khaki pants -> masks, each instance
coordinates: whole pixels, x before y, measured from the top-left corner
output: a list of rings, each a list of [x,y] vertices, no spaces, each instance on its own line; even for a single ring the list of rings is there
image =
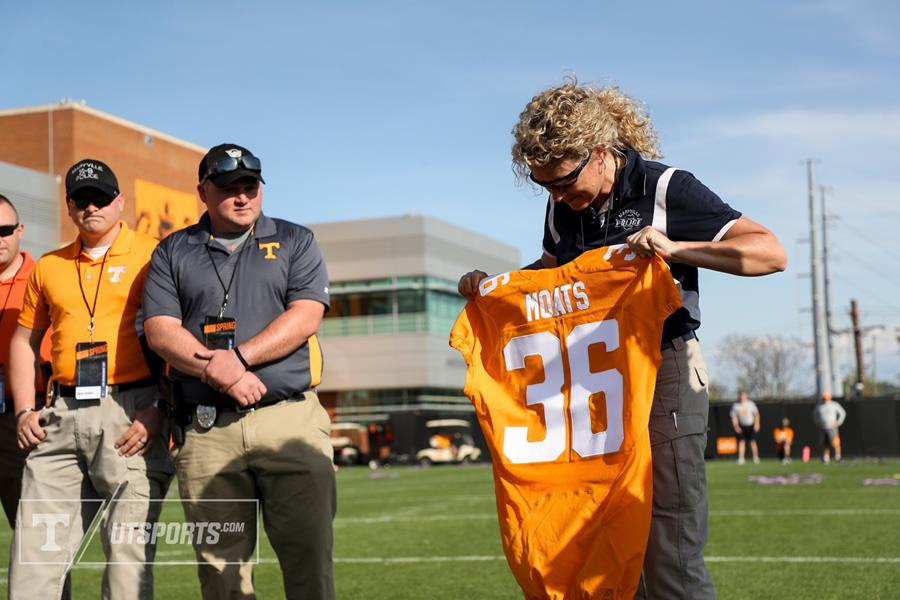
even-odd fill
[[[252,577],[252,567],[256,551],[257,503],[237,501],[258,498],[265,528],[282,570],[286,597],[290,599],[333,599],[332,550],[333,543],[332,522],[336,509],[336,490],[329,430],[330,419],[313,391],[307,391],[301,401],[286,401],[246,413],[220,412],[215,426],[205,431],[193,419],[187,430],[183,447],[173,449],[178,476],[179,489],[188,521],[219,524],[240,523],[245,525],[242,535],[219,536],[214,541],[207,537],[195,544],[202,595],[207,600],[255,598]]]
[[[651,600],[663,599],[710,600],[715,598],[714,586],[702,555],[708,536],[708,501],[704,455],[708,414],[707,371],[698,340],[675,339],[673,347],[662,351],[663,359],[658,374],[649,423],[653,466],[653,507],[650,535],[644,561],[641,584],[635,598]]]
[[[115,523],[155,522],[161,508],[160,500],[164,497],[173,469],[166,455],[167,428],[154,440],[147,455],[124,458],[114,447],[115,441],[130,425],[136,410],[152,404],[155,390],[151,387],[130,390],[96,400],[85,401],[58,396],[53,406],[41,410],[41,422],[47,438],[28,454],[23,475],[21,500],[10,559],[9,598],[22,600],[55,599],[61,596],[66,575],[76,557],[83,538],[104,500],[115,496],[120,501],[110,504],[101,521],[99,533],[107,560],[102,586],[102,598],[128,600],[153,598],[152,562],[156,548],[137,537],[129,543],[111,543],[110,533]]]

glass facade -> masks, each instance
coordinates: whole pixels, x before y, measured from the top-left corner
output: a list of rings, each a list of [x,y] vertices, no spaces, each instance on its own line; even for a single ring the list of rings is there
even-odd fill
[[[341,391],[336,394],[337,414],[358,414],[377,411],[402,412],[411,410],[422,411],[437,410],[455,412],[473,412],[472,406],[461,390],[432,388],[405,388],[401,389],[388,389]]]
[[[465,299],[457,293],[455,282],[429,276],[406,276],[391,278],[339,282],[330,284],[331,307],[322,323],[319,334],[323,337],[415,333],[425,332],[440,335],[448,334],[456,318],[465,304]]]

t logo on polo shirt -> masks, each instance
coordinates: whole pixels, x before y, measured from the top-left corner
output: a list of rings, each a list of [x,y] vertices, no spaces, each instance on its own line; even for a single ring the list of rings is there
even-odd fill
[[[120,282],[122,274],[126,271],[126,266],[113,267],[115,266],[110,266],[107,271],[111,274],[110,278],[110,282],[113,283]]]
[[[275,242],[263,243],[259,242],[258,248],[262,250],[264,249],[266,252],[264,259],[269,260],[276,260],[277,258],[276,254],[274,253],[274,249],[280,249],[280,242]]]

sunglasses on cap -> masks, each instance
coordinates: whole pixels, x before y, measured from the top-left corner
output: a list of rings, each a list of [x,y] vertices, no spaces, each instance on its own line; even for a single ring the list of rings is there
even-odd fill
[[[99,209],[105,208],[112,203],[115,197],[100,193],[95,193],[91,194],[78,194],[68,199],[75,205],[77,209],[82,210],[86,209],[91,204]]]
[[[574,184],[582,171],[586,167],[592,156],[592,152],[588,152],[587,156],[581,162],[572,172],[548,182],[543,182],[538,180],[534,177],[533,173],[529,174],[531,181],[541,186],[550,191],[566,188]]]
[[[14,233],[19,227],[19,222],[14,224],[6,225],[0,225],[0,237],[7,237]]]
[[[233,172],[241,167],[253,171],[261,172],[261,160],[254,156],[242,156],[235,158],[229,157],[207,164],[208,169],[206,174],[205,179],[218,175]]]

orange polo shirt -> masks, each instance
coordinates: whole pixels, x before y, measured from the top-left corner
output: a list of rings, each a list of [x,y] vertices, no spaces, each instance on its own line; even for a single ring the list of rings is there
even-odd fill
[[[158,242],[155,238],[133,231],[122,221],[121,229],[109,249],[104,263],[104,257],[93,258],[81,249],[80,239],[67,246],[44,255],[38,260],[29,280],[18,324],[37,331],[52,327],[51,344],[52,379],[63,385],[75,385],[75,349],[77,343],[89,341],[90,309],[98,293],[94,318],[93,341],[108,343],[108,383],[113,384],[128,383],[149,377],[150,373],[138,338],[143,329],[137,319],[149,260]],[[81,287],[75,261],[80,269]]]
[[[5,388],[5,398],[11,403],[11,397],[9,370],[9,350],[11,338],[16,328],[17,320],[23,305],[23,300],[29,277],[36,263],[28,253],[23,251],[21,254],[23,261],[20,267],[14,276],[6,280],[0,281],[0,332],[0,366],[2,366]],[[46,337],[41,347],[41,362],[49,362],[49,348],[48,341]],[[38,374],[36,381],[36,391],[41,394],[43,390],[42,378]]]

